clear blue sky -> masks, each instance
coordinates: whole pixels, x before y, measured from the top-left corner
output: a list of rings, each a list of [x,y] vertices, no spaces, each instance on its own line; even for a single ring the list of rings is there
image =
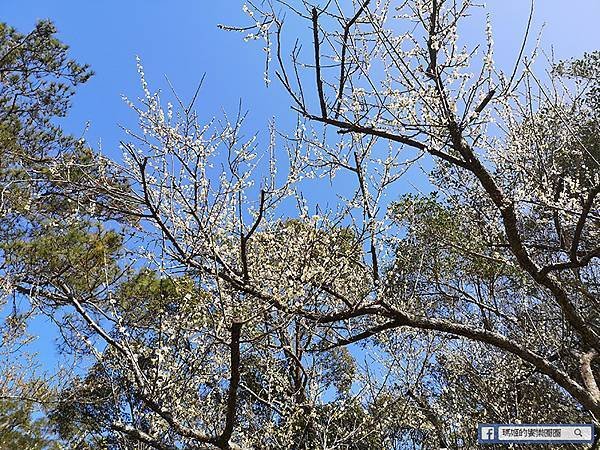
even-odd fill
[[[56,22],[62,40],[70,45],[75,59],[91,64],[96,75],[77,95],[73,112],[65,125],[73,133],[81,132],[86,121],[90,121],[89,142],[94,146],[101,138],[105,153],[112,153],[123,134],[116,124],[130,124],[134,118],[119,96],[125,94],[133,98],[140,94],[134,56],[141,56],[151,85],[164,85],[162,76],[167,75],[184,98],[191,93],[203,74],[207,76],[198,107],[208,116],[219,115],[221,108],[233,112],[240,98],[251,113],[249,129],[261,130],[272,115],[284,124],[293,122],[295,116],[289,112],[290,101],[275,82],[268,90],[262,80],[263,61],[260,42],[244,43],[239,34],[225,32],[216,28],[219,23],[236,24],[245,23],[241,0],[204,1],[200,0],[96,0],[0,0],[0,19],[25,32],[40,18],[49,18]],[[557,57],[580,56],[583,52],[600,48],[600,0],[537,0],[533,31],[539,31],[541,24],[546,23],[544,31],[544,48],[554,46]],[[517,53],[529,8],[528,0],[490,0],[487,5],[492,15],[497,54],[500,64],[507,66]],[[482,23],[473,21],[472,28],[463,29],[463,33],[480,35]],[[289,29],[288,34],[303,34],[307,30]]]
[[[105,154],[116,155],[117,142],[124,137],[118,125],[131,125],[135,119],[121,99],[121,93],[135,99],[139,94],[139,81],[135,68],[135,55],[141,56],[151,86],[164,86],[163,75],[167,75],[183,98],[189,97],[205,72],[206,79],[198,105],[203,116],[219,115],[222,109],[234,113],[240,98],[250,111],[248,130],[255,131],[265,130],[269,119],[274,116],[284,129],[294,124],[295,116],[289,109],[290,101],[276,81],[267,90],[263,81],[262,42],[244,43],[240,34],[220,31],[216,24],[245,24],[241,0],[204,1],[200,0],[0,0],[0,19],[25,32],[29,31],[37,19],[50,18],[56,23],[62,40],[71,46],[72,56],[79,61],[89,63],[97,75],[78,91],[72,113],[64,123],[66,130],[79,135],[88,121],[92,124],[86,136],[93,148],[101,141]],[[600,0],[537,0],[533,32],[537,33],[544,22],[543,46],[546,50],[553,46],[557,58],[581,56],[584,51],[600,49]],[[518,52],[529,9],[528,0],[491,0],[488,4],[495,33],[495,47],[499,65],[510,71],[510,63]],[[482,34],[484,23],[477,21],[461,31],[467,35],[478,36]],[[47,340],[39,344],[48,362],[52,359]],[[290,28],[287,33],[305,36],[307,29]],[[37,324],[39,334],[44,335],[43,325]],[[344,4],[350,0],[340,0]]]

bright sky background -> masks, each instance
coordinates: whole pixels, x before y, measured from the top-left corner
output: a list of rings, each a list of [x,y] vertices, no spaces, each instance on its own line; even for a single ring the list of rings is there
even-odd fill
[[[267,89],[263,81],[264,56],[261,41],[244,43],[241,34],[224,32],[216,24],[247,25],[240,0],[203,1],[199,0],[0,0],[0,19],[24,33],[29,32],[37,19],[51,18],[58,26],[60,39],[71,47],[71,54],[76,60],[90,64],[96,75],[75,95],[73,112],[64,123],[66,130],[80,136],[89,120],[90,127],[85,136],[94,148],[101,144],[104,154],[116,156],[118,143],[125,136],[118,125],[132,126],[136,118],[121,99],[121,93],[135,99],[140,93],[139,80],[135,66],[135,55],[141,56],[151,86],[165,87],[163,75],[167,75],[183,99],[190,97],[205,72],[206,78],[197,106],[204,117],[218,116],[224,110],[234,114],[240,99],[250,112],[247,129],[266,137],[266,125],[271,117],[276,117],[278,126],[289,129],[295,123],[295,115],[289,108],[291,102],[276,81]],[[553,49],[557,59],[580,56],[586,51],[600,49],[600,0],[537,0],[535,18],[532,29],[534,39],[544,23],[542,47],[547,50]],[[518,53],[529,10],[529,0],[490,0],[488,6],[494,31],[497,65],[510,72],[512,62]],[[470,22],[458,33],[481,37],[485,24],[480,20]],[[306,36],[307,28],[287,28],[289,35]],[[46,341],[40,345],[48,361],[52,358]],[[339,0],[344,5],[350,0]]]
[[[216,24],[248,24],[242,10],[243,0],[208,1],[204,0],[97,0],[0,0],[0,19],[27,33],[40,18],[50,18],[56,23],[62,40],[70,46],[74,59],[91,65],[96,74],[77,94],[73,111],[65,127],[77,135],[82,132],[88,120],[91,126],[86,136],[93,146],[101,141],[104,152],[112,154],[123,135],[117,124],[129,125],[135,119],[121,99],[121,93],[135,99],[140,92],[134,57],[141,56],[151,86],[164,86],[163,75],[167,75],[183,98],[189,97],[205,72],[206,80],[198,106],[206,116],[219,115],[222,108],[233,114],[240,99],[250,111],[249,129],[257,131],[264,129],[270,117],[275,116],[280,123],[293,123],[295,115],[289,111],[290,101],[276,82],[267,89],[263,81],[263,66],[262,41],[244,43],[240,34],[221,31]],[[583,52],[600,48],[600,0],[537,0],[533,27],[534,37],[544,23],[543,48],[553,47],[557,58],[581,56]],[[529,9],[529,0],[490,0],[487,4],[494,30],[496,55],[500,66],[510,72],[512,61],[518,52]],[[462,34],[481,34],[484,25],[481,21],[465,22]],[[288,29],[287,33],[304,35],[306,29]]]

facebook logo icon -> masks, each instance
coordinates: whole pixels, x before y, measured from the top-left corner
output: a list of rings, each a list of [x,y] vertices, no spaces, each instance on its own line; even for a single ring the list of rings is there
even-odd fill
[[[479,442],[493,441],[496,439],[495,432],[495,427],[491,426],[480,426],[479,429]]]

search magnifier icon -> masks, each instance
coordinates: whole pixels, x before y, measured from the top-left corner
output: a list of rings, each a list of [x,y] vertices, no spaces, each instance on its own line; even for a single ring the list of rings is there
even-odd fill
[[[582,430],[578,428],[577,427],[574,431],[574,435],[580,437],[582,437]]]

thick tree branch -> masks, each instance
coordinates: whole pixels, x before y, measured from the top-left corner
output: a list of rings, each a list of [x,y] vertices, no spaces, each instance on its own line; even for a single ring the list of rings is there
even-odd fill
[[[371,127],[354,124],[340,120],[316,116],[309,113],[293,107],[293,109],[312,120],[334,126],[340,129],[339,133],[346,133],[350,132],[379,137],[395,142],[401,143],[413,148],[421,150],[452,164],[468,170],[467,164],[459,159],[445,153],[429,147],[424,143],[409,137],[388,132]]]
[[[437,56],[439,43],[435,42],[435,38],[437,26],[437,20],[439,12],[438,7],[438,0],[432,0],[432,11],[430,15],[430,19],[427,44],[429,56],[429,64],[425,72],[426,75],[433,79],[438,79],[437,66]]]
[[[401,326],[401,323],[397,320],[393,320],[383,324],[370,328],[364,331],[346,339],[339,340],[333,344],[322,349],[322,350],[327,351],[335,348],[344,346],[352,344],[369,338],[381,332]]]
[[[452,322],[442,319],[416,317],[399,311],[395,311],[399,326],[406,326],[426,330],[437,331],[461,336],[476,341],[488,344],[512,354],[531,364],[566,390],[597,417],[600,417],[600,403],[589,394],[586,389],[574,380],[566,373],[552,365],[548,360],[499,333]]]
[[[508,201],[490,174],[477,157],[471,147],[467,144],[462,135],[462,131],[457,123],[452,120],[448,126],[453,148],[460,153],[469,169],[477,178],[491,200],[500,212],[504,228],[511,250],[520,266],[538,283],[546,288],[552,293],[567,319],[574,329],[578,331],[590,345],[600,350],[600,337],[590,328],[576,309],[565,292],[556,281],[551,278],[547,272],[538,268],[531,258],[523,243],[520,231],[514,202]]]
[[[446,333],[459,336],[489,345],[514,355],[534,366],[537,370],[550,378],[566,390],[597,417],[600,417],[600,402],[593,397],[586,389],[570,377],[567,373],[556,367],[548,360],[518,343],[497,332],[473,327],[469,325],[461,324],[443,319],[419,317],[399,310],[389,308],[381,315],[394,319],[382,325],[367,330],[355,336],[337,342],[331,348],[354,343],[368,338],[378,333],[389,329],[405,327]]]
[[[315,64],[316,81],[321,111],[321,115],[325,120],[327,117],[327,108],[324,95],[323,87],[323,83],[321,74],[320,53],[320,45],[318,27],[318,13],[316,7],[312,7],[312,14],[313,36],[314,42]]]
[[[338,92],[336,102],[337,102],[336,111],[336,118],[339,117],[340,107],[341,109],[342,98],[346,80],[346,64],[347,42],[350,34],[350,30],[357,21],[369,4],[371,0],[366,0],[357,11],[350,21],[345,25],[343,34],[341,55],[339,83]]]
[[[571,244],[570,253],[570,257],[572,261],[577,261],[578,250],[580,242],[582,237],[583,231],[587,221],[588,216],[593,205],[596,197],[600,192],[600,185],[599,185],[590,190],[583,206],[582,211],[578,219]]]
[[[221,435],[217,440],[221,448],[227,449],[231,448],[229,442],[231,438],[236,420],[237,398],[240,379],[240,340],[242,324],[241,322],[234,321],[231,327],[230,360],[230,370],[231,372],[228,391],[226,415],[226,422],[225,427]]]
[[[475,111],[478,114],[482,112],[493,97],[495,93],[495,89],[491,89],[486,96],[476,108]]]
[[[263,217],[265,204],[265,191],[261,189],[260,194],[260,201],[258,215],[250,230],[246,234],[242,234],[241,239],[241,253],[242,267],[243,277],[246,282],[249,280],[248,255],[247,257],[247,244],[250,239],[255,232],[259,225]]]
[[[581,356],[580,361],[581,366],[580,369],[583,382],[589,393],[592,398],[598,403],[600,403],[600,390],[598,386],[591,366],[594,359],[598,356],[598,352],[593,349],[585,353]]]
[[[114,422],[116,423],[111,424],[111,428],[116,431],[125,435],[133,440],[146,444],[155,449],[160,450],[177,450],[177,447],[165,444],[156,438],[147,433],[143,432],[128,424],[123,424],[119,422]]]

